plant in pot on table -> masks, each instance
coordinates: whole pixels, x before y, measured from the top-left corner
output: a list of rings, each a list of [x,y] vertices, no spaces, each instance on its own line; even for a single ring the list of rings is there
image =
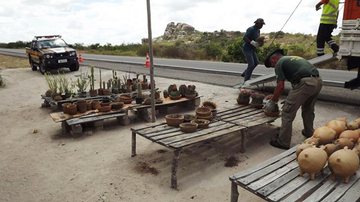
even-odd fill
[[[45,75],[45,79],[48,85],[48,89],[45,94],[46,97],[52,97],[52,98],[56,95],[58,88],[58,86],[57,79],[52,75],[47,72],[43,75]]]
[[[88,78],[89,78],[90,88],[89,93],[91,97],[94,97],[98,95],[97,89],[96,91],[95,89],[95,85],[94,87],[95,83],[94,72],[94,68],[92,65],[90,69],[90,74]]]
[[[81,97],[86,97],[86,90],[89,84],[88,79],[88,77],[86,73],[81,73],[79,77],[77,79],[76,86],[78,91],[78,95]]]
[[[60,75],[58,80],[59,84],[59,91],[61,91],[60,94],[64,100],[65,99],[70,98],[70,97],[73,93],[73,88],[74,90],[75,86],[71,79],[67,79],[64,74],[59,73],[59,75]]]

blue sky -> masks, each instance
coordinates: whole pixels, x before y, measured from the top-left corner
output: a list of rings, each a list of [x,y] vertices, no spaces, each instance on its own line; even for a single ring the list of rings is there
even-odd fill
[[[30,41],[34,35],[59,34],[69,43],[82,43],[87,44],[99,43],[103,44],[140,43],[142,38],[147,38],[147,23],[146,0],[37,0],[12,0],[1,2],[0,13],[0,42],[10,42],[19,40]],[[254,0],[250,1],[238,0],[151,0],[152,27],[153,37],[161,36],[169,22],[186,23],[193,26],[200,31],[213,31],[217,30],[238,31],[244,32],[247,27],[251,26],[256,18],[261,17],[265,19],[266,24],[260,32],[265,33],[279,31],[299,1],[279,0],[268,1],[264,0]],[[282,31],[286,32],[295,33],[316,34],[321,11],[315,11],[315,4],[319,1],[309,0],[303,0],[293,16]],[[342,12],[338,18],[341,26]],[[338,33],[338,29],[334,33]]]

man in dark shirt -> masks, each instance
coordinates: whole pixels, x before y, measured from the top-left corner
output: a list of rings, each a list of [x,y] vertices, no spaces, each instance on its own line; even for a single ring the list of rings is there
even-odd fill
[[[313,65],[303,58],[296,56],[284,56],[284,53],[282,49],[278,49],[268,55],[265,61],[265,67],[275,67],[275,72],[277,80],[277,85],[272,96],[270,96],[269,102],[278,102],[280,96],[284,88],[285,79],[286,80],[292,83],[292,88],[289,93],[282,108],[281,115],[282,121],[279,133],[270,143],[272,146],[283,149],[288,149],[290,148],[292,132],[292,123],[295,118],[298,109],[302,106],[302,116],[304,128],[301,133],[306,137],[312,136],[313,132],[313,122],[315,117],[314,110],[314,106],[318,96],[322,87],[322,82],[317,69]]]
[[[265,23],[263,19],[262,18],[258,18],[254,23],[255,23],[255,25],[248,28],[243,38],[244,42],[245,42],[243,46],[243,52],[246,58],[246,60],[248,64],[247,69],[243,72],[241,76],[244,77],[244,81],[250,80],[253,71],[258,64],[259,62],[256,54],[256,50],[259,46],[259,44],[256,40],[260,35],[260,30],[263,26]]]

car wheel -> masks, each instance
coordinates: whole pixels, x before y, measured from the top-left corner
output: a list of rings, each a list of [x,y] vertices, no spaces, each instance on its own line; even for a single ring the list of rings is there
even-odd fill
[[[35,65],[31,59],[30,57],[29,60],[29,61],[32,71],[37,71],[37,66]]]
[[[45,74],[47,70],[47,69],[44,63],[41,61],[39,67],[39,71],[40,69],[41,74]]]
[[[75,64],[69,67],[70,71],[78,71],[79,69],[79,63],[75,63]]]

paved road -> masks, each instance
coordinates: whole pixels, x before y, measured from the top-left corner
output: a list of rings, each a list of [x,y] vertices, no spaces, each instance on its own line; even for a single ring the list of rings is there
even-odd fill
[[[154,67],[161,68],[180,69],[211,73],[225,75],[230,75],[239,76],[246,69],[246,64],[232,63],[218,62],[206,61],[190,60],[172,59],[154,58]],[[82,54],[83,58],[87,61],[110,62],[122,64],[133,65],[138,65],[141,67],[143,67],[145,59],[142,57],[116,56],[106,55],[86,54]],[[343,83],[357,77],[357,72],[353,71],[341,70],[337,70],[321,69],[320,73],[323,79],[323,80],[331,82],[338,86],[343,86]],[[267,74],[273,73],[273,69],[268,69],[263,65],[259,65],[254,72],[254,77],[259,76]],[[0,52],[13,54],[25,57],[25,49],[1,49],[0,47]]]
[[[242,82],[242,78],[240,76],[241,72],[246,68],[246,64],[230,63],[203,61],[199,61],[172,59],[161,59],[155,58],[154,61],[155,66],[154,71],[154,75],[159,77],[179,79],[187,81],[195,81],[205,83],[230,87]],[[357,76],[356,72],[343,71],[339,70],[327,70],[321,69],[320,72],[322,76],[323,80],[332,82],[325,82],[325,85],[322,90],[319,99],[327,101],[356,105],[355,111],[358,111],[360,115],[360,89],[352,90],[342,88],[344,82],[356,77]],[[149,70],[144,67],[144,58],[140,57],[111,56],[106,55],[83,54],[85,61],[82,65],[91,65],[102,68],[126,72],[130,72],[144,74],[148,74]],[[21,57],[26,57],[24,50],[4,49],[0,49],[0,53],[8,54]],[[275,70],[265,68],[262,64],[256,68],[254,77],[266,74],[271,74]],[[262,86],[263,90],[272,91],[275,85],[274,81]],[[287,91],[291,85],[287,84]],[[335,85],[327,85],[332,83]]]

